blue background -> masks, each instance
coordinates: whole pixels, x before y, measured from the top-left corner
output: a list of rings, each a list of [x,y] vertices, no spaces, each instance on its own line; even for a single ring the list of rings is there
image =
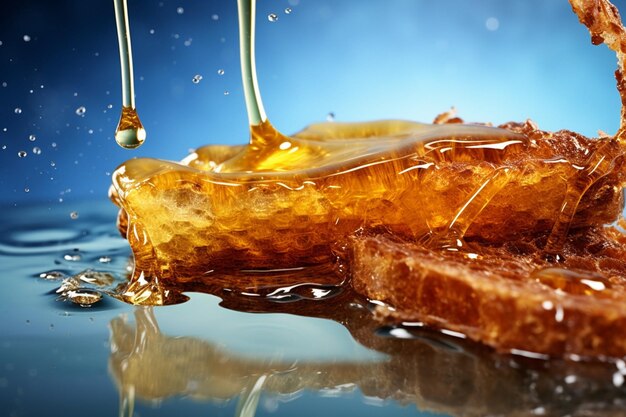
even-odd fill
[[[565,0],[358,0],[260,0],[258,6],[257,67],[266,110],[275,127],[289,134],[334,112],[339,122],[391,118],[431,121],[435,115],[455,105],[466,121],[491,121],[496,123],[531,118],[546,130],[567,128],[594,136],[599,128],[612,134],[617,130],[620,105],[613,76],[617,60],[605,46],[595,47]],[[179,161],[192,148],[209,143],[244,143],[247,139],[247,122],[240,79],[235,1],[130,1],[131,32],[135,57],[135,75],[138,110],[148,133],[147,143],[137,151],[119,149],[113,138],[121,102],[119,60],[112,1],[28,1],[4,3],[0,22],[0,204],[44,203],[54,207],[87,198],[105,198],[112,170],[126,159],[143,155]],[[486,23],[489,18],[498,19],[498,30],[489,30]],[[74,113],[80,105],[87,109],[82,117]],[[268,13],[277,13],[279,21],[269,22]],[[197,85],[191,81],[196,73],[204,77]],[[21,149],[29,153],[24,159],[17,156]],[[32,152],[34,145],[42,149],[40,156]],[[617,0],[615,4],[625,10],[626,2]],[[36,135],[35,143],[28,140],[30,134]]]

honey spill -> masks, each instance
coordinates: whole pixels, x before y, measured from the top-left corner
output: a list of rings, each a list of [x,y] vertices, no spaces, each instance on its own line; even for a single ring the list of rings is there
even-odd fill
[[[138,116],[135,105],[135,97],[132,53],[129,24],[127,0],[114,0],[115,14],[120,56],[122,91],[122,109],[120,119],[115,134],[115,140],[122,147],[128,149],[133,149],[142,145],[146,138],[146,132]]]
[[[176,284],[215,279],[215,274],[233,274],[246,269],[302,268],[334,262],[339,254],[335,249],[353,234],[382,231],[410,241],[420,241],[431,249],[457,252],[469,260],[479,260],[482,254],[471,241],[497,245],[527,235],[546,233],[548,237],[544,249],[547,259],[562,261],[561,250],[571,227],[590,227],[611,222],[622,207],[616,185],[622,182],[623,147],[612,137],[585,142],[567,131],[555,135],[539,130],[533,123],[509,124],[500,128],[465,124],[451,113],[443,113],[433,125],[397,120],[362,123],[318,123],[288,137],[274,128],[266,116],[256,78],[255,55],[255,1],[238,0],[241,70],[251,135],[248,145],[231,147],[215,145],[198,149],[179,164],[151,159],[131,159],[114,172],[111,197],[120,208],[119,228],[129,241],[135,256],[135,270],[124,299],[134,304],[167,304],[165,293]],[[321,280],[318,285],[336,285],[345,279],[340,273],[334,280]],[[576,216],[580,212],[591,212],[595,215]],[[597,202],[602,188],[602,204]],[[608,195],[606,187],[615,187]]]

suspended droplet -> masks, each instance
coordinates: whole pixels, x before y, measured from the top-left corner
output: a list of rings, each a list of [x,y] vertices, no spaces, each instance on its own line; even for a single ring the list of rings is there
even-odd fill
[[[72,211],[70,214],[70,218],[73,220],[75,220],[79,218],[79,213],[76,211]]]
[[[192,82],[196,84],[200,83],[200,82],[203,78],[203,76],[199,74],[197,74],[192,78]]]
[[[28,141],[34,142],[36,140],[36,136],[32,134],[30,134],[28,139],[30,140]]]
[[[16,114],[20,114],[22,113],[22,109],[18,107],[14,109],[14,113]]]
[[[17,153],[19,158],[23,158],[27,156],[27,152],[22,150]]]
[[[268,20],[271,22],[276,22],[278,20],[278,16],[274,13],[270,13],[268,16]]]
[[[34,147],[32,151],[34,155],[40,155],[42,152],[41,148],[38,147]]]
[[[217,74],[220,75],[224,75],[225,73],[224,69],[218,69]]]
[[[79,116],[84,116],[84,115],[86,112],[86,108],[83,106],[79,106],[75,111],[75,113]]]
[[[146,132],[138,116],[136,109],[129,107],[123,107],[119,123],[116,130],[115,137],[116,142],[122,147],[128,149],[136,148],[142,145],[146,138]]]

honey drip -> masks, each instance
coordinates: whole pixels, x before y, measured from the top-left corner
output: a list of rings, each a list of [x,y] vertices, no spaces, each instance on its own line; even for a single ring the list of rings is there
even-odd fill
[[[122,107],[121,116],[115,134],[115,140],[122,147],[128,149],[136,148],[142,145],[146,137],[146,132],[138,116],[135,106],[135,97],[134,86],[132,53],[129,24],[128,13],[127,0],[114,0],[116,23],[120,55],[122,90]]]
[[[198,149],[179,164],[151,159],[133,159],[120,166],[114,174],[110,197],[120,206],[119,229],[127,236],[135,256],[135,269],[125,300],[138,304],[160,304],[169,302],[164,288],[250,269],[302,268],[333,262],[350,236],[385,232],[405,241],[420,242],[430,249],[458,253],[471,261],[481,258],[481,245],[502,245],[514,239],[544,237],[542,249],[550,259],[561,260],[560,252],[571,229],[592,228],[614,221],[622,207],[624,149],[619,139],[606,137],[591,141],[569,131],[550,133],[539,130],[532,122],[507,124],[498,128],[465,124],[451,113],[438,116],[435,125],[396,120],[361,123],[318,123],[290,136],[278,132],[266,117],[257,83],[254,52],[255,1],[238,0],[242,75],[250,128],[250,142],[242,146],[208,146]],[[344,282],[341,276],[323,285]]]

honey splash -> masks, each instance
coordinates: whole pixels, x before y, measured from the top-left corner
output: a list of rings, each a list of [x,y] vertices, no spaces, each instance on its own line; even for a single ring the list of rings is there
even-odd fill
[[[122,91],[122,109],[120,119],[115,134],[115,140],[122,147],[128,149],[133,149],[142,145],[146,138],[146,132],[140,120],[135,107],[135,98],[134,83],[133,64],[128,12],[127,0],[114,0],[115,14],[120,56]]]

